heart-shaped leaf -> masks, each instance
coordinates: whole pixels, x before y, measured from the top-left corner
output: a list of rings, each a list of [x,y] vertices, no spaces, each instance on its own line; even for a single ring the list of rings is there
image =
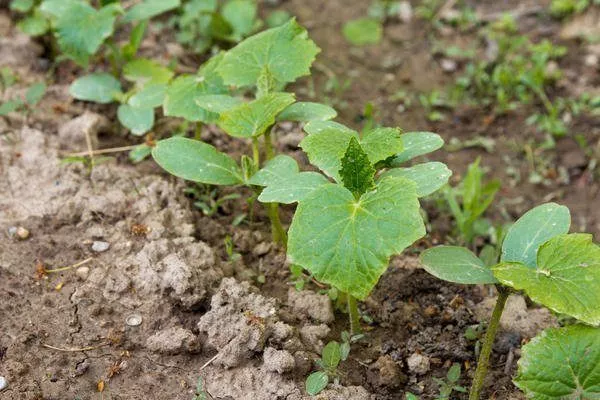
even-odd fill
[[[419,156],[433,152],[442,147],[445,141],[437,134],[430,132],[408,132],[401,135],[403,144],[403,150],[391,161],[391,166],[396,167],[410,160]]]
[[[299,172],[298,163],[292,158],[285,155],[278,155],[270,161],[249,180],[249,184],[265,187],[258,198],[260,202],[270,203],[268,202],[288,204],[300,201],[307,197],[318,187],[328,183],[328,180],[321,174],[314,172]]]
[[[262,135],[265,131],[275,123],[275,119],[278,114],[289,105],[295,101],[294,95],[289,93],[269,93],[253,101],[239,105],[221,114],[218,123],[221,128],[230,135],[236,137],[254,137]]]
[[[570,226],[570,213],[568,208],[554,203],[548,203],[536,207],[523,214],[511,227],[507,233],[503,243],[501,261],[508,262],[520,262],[532,268],[536,267],[536,257],[539,247],[550,239],[558,235],[568,233]]]
[[[405,177],[415,182],[417,186],[417,193],[420,198],[431,194],[445,185],[452,173],[445,164],[438,162],[427,162],[429,163],[418,164],[408,168],[393,168],[383,173],[380,177],[391,176]]]
[[[427,250],[422,253],[420,258],[424,269],[431,274],[441,279],[446,281],[464,284],[491,284],[499,282],[495,278],[490,268],[486,267],[483,261],[469,250],[463,247],[453,246],[439,246]]]
[[[318,188],[308,197],[299,203],[289,231],[288,254],[291,262],[307,269],[319,280],[332,285],[340,290],[360,299],[366,298],[387,267],[391,255],[399,253],[426,233],[421,214],[415,184],[411,181],[403,178],[389,177],[380,181],[375,190],[368,192],[356,200],[348,189],[338,184],[327,184]]]
[[[561,328],[552,328],[545,330],[522,348],[522,355],[518,363],[518,374],[514,381],[517,386],[526,393],[528,398],[543,400],[588,399],[600,399],[600,329],[581,325],[574,325]]]
[[[79,78],[72,83],[69,89],[70,94],[75,98],[79,100],[97,102],[95,103],[105,104],[113,102],[117,96],[121,95],[121,85],[119,81],[111,75],[106,73],[93,73]]]
[[[127,104],[121,104],[117,110],[117,116],[122,125],[129,129],[131,133],[137,136],[140,136],[150,131],[154,124],[154,110],[151,108],[137,108]]]
[[[332,108],[324,104],[309,102],[298,102],[293,104],[292,104],[282,111],[277,117],[277,121],[293,121],[302,122],[331,120],[337,116],[337,112]]]
[[[588,234],[557,235],[545,243],[540,247],[537,256],[537,265],[533,267],[519,262],[503,262],[492,268],[495,277],[502,283],[518,290],[524,290],[531,299],[557,312],[572,316],[584,322],[595,325],[600,324],[600,261],[600,247],[592,242],[592,236]]]
[[[164,140],[158,141],[152,152],[153,157],[158,164],[168,172],[176,176],[192,181],[217,185],[233,185],[243,183],[242,172],[236,162],[226,154],[220,152],[210,145],[199,141],[180,137],[174,137]]]
[[[298,77],[310,74],[309,68],[320,50],[308,37],[306,30],[293,19],[279,27],[270,29],[257,34],[245,40],[227,52],[219,68],[219,72],[227,85],[246,86],[256,85],[260,76],[267,70],[279,85],[295,81]]]

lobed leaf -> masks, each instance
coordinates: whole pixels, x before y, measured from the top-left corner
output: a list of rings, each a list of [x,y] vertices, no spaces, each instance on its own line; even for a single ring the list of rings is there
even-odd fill
[[[124,22],[133,22],[150,19],[163,13],[181,6],[181,0],[145,0],[128,9],[123,19]]]
[[[429,163],[418,164],[408,168],[393,168],[388,170],[381,174],[381,178],[388,176],[392,176],[403,177],[411,180],[417,184],[417,194],[420,198],[431,194],[445,185],[452,173],[445,164],[438,162],[427,162]]]
[[[69,89],[70,94],[75,98],[79,100],[97,102],[95,103],[106,104],[115,101],[116,96],[121,95],[121,85],[119,81],[111,75],[107,73],[93,73],[76,79],[72,84]]]
[[[469,250],[463,247],[453,246],[438,246],[427,250],[422,253],[420,258],[424,269],[429,273],[443,280],[463,284],[493,284],[498,282],[495,278],[491,269],[485,266],[484,262]]]
[[[369,158],[355,137],[351,137],[349,144],[341,161],[341,168],[339,172],[344,186],[357,198],[374,187],[375,183],[373,178],[376,171],[369,160]]]
[[[295,121],[299,122],[322,121],[331,120],[337,116],[337,112],[332,108],[324,104],[309,102],[297,102],[292,104],[282,111],[277,117],[277,121]]]
[[[310,67],[320,49],[308,37],[306,30],[297,23],[294,18],[283,25],[259,33],[245,40],[226,53],[219,68],[219,72],[226,84],[236,86],[249,86],[256,85],[259,78],[264,71],[268,71],[279,85],[295,81],[298,77],[310,74]]]
[[[152,152],[153,157],[158,164],[168,172],[178,177],[197,182],[218,185],[233,185],[243,183],[242,172],[236,162],[226,154],[220,152],[211,145],[195,140],[179,137],[174,137],[164,140],[158,141]]]
[[[408,132],[401,135],[403,146],[402,151],[398,153],[391,162],[391,166],[396,167],[412,159],[422,155],[430,153],[442,147],[445,141],[437,134],[430,132]]]
[[[129,104],[121,104],[117,110],[117,116],[121,124],[131,131],[131,133],[137,136],[140,136],[150,131],[154,124],[154,112],[153,108],[140,108],[134,107]]]
[[[555,236],[540,247],[537,256],[537,265],[532,266],[519,262],[512,262],[504,261],[492,268],[495,277],[502,283],[518,290],[524,290],[531,299],[557,312],[569,315],[589,324],[600,325],[600,257],[600,247],[592,242],[592,236],[588,234],[570,234]]]
[[[515,385],[525,392],[528,398],[541,400],[580,399],[600,399],[600,329],[581,325],[573,325],[561,328],[551,328],[546,330],[522,347],[522,355],[518,363],[518,374],[514,381]]]
[[[425,234],[425,228],[420,213],[420,208],[414,183],[406,179],[393,177],[387,177],[379,182],[375,190],[368,192],[356,200],[349,190],[338,184],[327,184],[318,188],[308,197],[299,203],[289,231],[288,254],[291,262],[307,269],[319,280],[331,285],[361,300],[367,297],[387,267],[391,255],[400,253],[408,246]]]
[[[236,137],[254,137],[262,135],[265,131],[275,123],[276,116],[289,105],[295,101],[293,94],[287,93],[269,93],[251,102],[242,104],[222,113],[219,118],[218,125],[226,132],[230,135]]]
[[[541,245],[557,235],[568,233],[570,226],[570,213],[568,208],[554,203],[548,203],[538,206],[528,211],[515,222],[508,231],[503,242],[501,261],[506,262],[519,262],[532,268],[536,268],[536,256]]]

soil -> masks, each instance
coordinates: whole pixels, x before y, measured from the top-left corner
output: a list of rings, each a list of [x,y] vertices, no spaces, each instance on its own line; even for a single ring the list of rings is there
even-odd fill
[[[325,342],[338,339],[347,326],[347,318],[312,281],[301,293],[293,289],[284,250],[270,244],[269,225],[259,206],[254,221],[233,227],[232,220],[241,212],[250,212],[244,200],[224,205],[211,217],[204,216],[182,192],[187,183],[169,176],[149,160],[133,166],[124,155],[117,155],[89,169],[83,164],[60,162],[66,152],[86,150],[86,135],[94,147],[103,148],[134,143],[119,127],[112,108],[75,102],[68,96],[68,84],[80,71],[68,63],[62,63],[54,83],[34,113],[26,118],[17,114],[0,120],[0,336],[0,374],[9,382],[0,399],[192,399],[199,379],[211,399],[309,400],[303,386]],[[568,179],[548,178],[545,185],[536,185],[507,173],[509,166],[526,178],[532,170],[522,148],[539,134],[525,124],[527,109],[490,121],[488,110],[459,109],[445,122],[430,123],[418,107],[401,112],[389,96],[399,90],[422,91],[442,87],[454,78],[443,72],[432,51],[426,23],[414,17],[409,23],[388,22],[382,45],[353,50],[339,33],[345,21],[365,15],[367,2],[292,0],[279,5],[296,15],[322,49],[313,85],[320,89],[330,73],[353,77],[351,87],[342,96],[347,105],[340,110],[340,121],[358,127],[365,102],[373,101],[384,125],[439,132],[445,139],[467,140],[481,135],[495,139],[496,149],[489,154],[477,147],[431,157],[447,162],[457,180],[476,156],[504,183],[500,199],[489,215],[496,221],[509,220],[541,201],[556,200],[571,208],[575,230],[600,233],[600,211],[595,206],[600,188],[590,166],[591,158],[570,138],[560,139],[555,150],[539,154],[552,170],[566,165]],[[461,384],[468,386],[474,372],[476,342],[463,335],[489,318],[495,295],[489,288],[454,285],[437,280],[421,269],[415,252],[392,258],[388,271],[360,310],[371,321],[365,324],[365,338],[354,344],[348,360],[341,365],[339,380],[314,399],[374,400],[403,399],[407,390],[431,400],[439,393],[435,378],[443,378],[453,362],[462,364]],[[511,382],[521,345],[543,328],[557,324],[553,315],[514,294],[502,319],[484,399],[523,399]],[[22,80],[15,91],[45,77],[49,67],[43,45],[17,32],[7,11],[0,9],[0,65],[15,68]],[[598,73],[579,61],[590,51],[585,43],[560,38],[560,23],[528,16],[519,20],[521,27],[535,38],[548,37],[569,47],[569,56],[560,62],[566,77],[560,89],[571,94],[598,86]],[[303,135],[297,125],[278,127],[279,150],[306,161],[296,144]],[[448,231],[448,218],[426,203],[432,231],[443,232],[425,242],[443,242]],[[210,128],[202,138],[235,155],[247,149]],[[600,132],[599,121],[581,117],[573,123],[591,144],[598,143]],[[145,40],[142,51],[164,54],[178,50],[174,43],[160,44],[156,32]],[[484,2],[476,2],[482,15],[514,9],[520,2]],[[232,261],[226,252],[224,242],[229,235],[240,258]],[[308,97],[306,80],[295,85],[298,92]],[[288,223],[293,209],[284,208],[284,220]],[[59,273],[50,270],[70,266]],[[451,398],[464,399],[456,391]]]

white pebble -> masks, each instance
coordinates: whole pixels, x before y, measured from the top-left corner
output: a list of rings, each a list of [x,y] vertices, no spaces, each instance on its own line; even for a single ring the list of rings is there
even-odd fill
[[[7,388],[8,384],[7,380],[2,376],[0,376],[0,392]]]
[[[108,242],[98,241],[94,241],[92,245],[92,251],[100,253],[101,252],[107,251],[109,249],[110,245]]]
[[[142,321],[142,316],[139,314],[135,313],[128,316],[127,316],[126,320],[126,324],[129,326],[137,326],[141,325]]]

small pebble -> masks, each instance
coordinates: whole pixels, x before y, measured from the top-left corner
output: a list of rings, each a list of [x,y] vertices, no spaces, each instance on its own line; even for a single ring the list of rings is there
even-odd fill
[[[7,380],[2,376],[0,376],[0,392],[7,388],[8,384]]]
[[[88,277],[90,272],[90,268],[86,266],[81,266],[83,267],[79,267],[76,271],[76,274],[80,279],[85,281]]]
[[[110,245],[108,242],[98,241],[94,241],[92,245],[92,251],[100,253],[101,252],[107,251],[109,249]]]
[[[411,21],[413,17],[413,9],[411,3],[407,1],[400,1],[398,4],[398,15],[401,21],[405,23],[407,23]]]
[[[271,244],[268,242],[262,242],[255,246],[253,250],[253,254],[258,257],[262,256],[268,253],[271,249]]]
[[[15,237],[20,240],[25,240],[29,238],[30,234],[29,230],[21,226],[16,227],[15,226],[8,228],[8,233],[9,237],[13,238]]]
[[[440,65],[441,63],[441,68],[446,72],[453,72],[457,69],[457,65],[456,61],[449,59],[442,59]]]
[[[128,326],[137,326],[141,325],[142,321],[142,316],[139,314],[135,313],[128,316],[127,315],[126,321],[125,321]]]
[[[406,360],[408,367],[409,371],[414,373],[420,375],[427,373],[430,369],[430,361],[428,357],[421,354],[415,352]]]
[[[12,238],[16,236],[17,228],[16,226],[10,226],[7,231],[10,238]]]
[[[584,61],[586,66],[593,67],[594,67],[598,66],[599,62],[599,56],[595,54],[587,54]]]

